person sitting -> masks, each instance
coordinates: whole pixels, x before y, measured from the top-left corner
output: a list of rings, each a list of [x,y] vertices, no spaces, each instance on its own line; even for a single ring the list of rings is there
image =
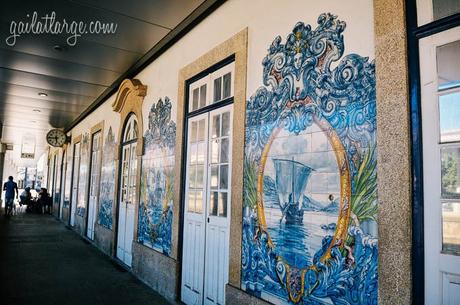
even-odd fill
[[[31,191],[30,192],[31,188],[30,187],[26,187],[22,193],[21,192],[19,204],[22,209],[23,204],[24,205],[30,205],[32,196]]]
[[[39,195],[38,204],[40,208],[40,211],[43,207],[43,213],[46,213],[51,214],[52,199],[51,198],[48,193],[46,188],[41,188]]]

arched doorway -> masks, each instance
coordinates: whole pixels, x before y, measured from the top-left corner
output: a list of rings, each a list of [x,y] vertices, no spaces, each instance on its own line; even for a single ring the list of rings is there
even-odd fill
[[[134,232],[136,193],[137,154],[136,153],[137,141],[139,134],[137,119],[135,114],[131,113],[128,117],[124,128],[121,146],[120,172],[118,215],[117,238],[117,244],[116,257],[127,265],[131,267],[132,257],[132,244]]]

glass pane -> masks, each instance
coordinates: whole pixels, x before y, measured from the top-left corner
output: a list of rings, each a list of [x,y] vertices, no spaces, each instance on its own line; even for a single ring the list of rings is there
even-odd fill
[[[126,196],[127,190],[126,189],[122,189],[122,201],[125,202],[126,200]]]
[[[196,197],[195,212],[201,214],[203,211],[203,193],[202,191],[198,191],[197,193],[196,191]]]
[[[196,173],[197,171],[196,166],[190,166],[189,171],[189,178],[188,176],[189,184],[189,188],[196,188]]]
[[[198,147],[197,154],[197,164],[204,164],[205,157],[206,151],[206,147],[205,142],[200,142],[202,143],[199,143],[197,147]]]
[[[218,163],[219,161],[219,140],[217,139],[211,141],[211,163]]]
[[[441,168],[442,190],[442,198],[460,198],[460,147],[449,147],[441,149]]]
[[[215,165],[211,166],[211,176],[210,185],[211,189],[217,189],[218,185],[218,173],[219,167],[218,165]]]
[[[458,60],[460,57],[460,40],[436,47],[436,56],[437,66],[438,82],[439,90],[441,90],[460,86],[460,61]]]
[[[123,138],[125,142],[130,140],[131,138],[132,130],[132,126],[130,122],[129,121],[126,127],[125,133]]]
[[[443,252],[447,252],[453,254],[460,255],[460,202],[442,202],[442,218],[443,226],[442,224],[443,236],[443,246],[442,248]]]
[[[228,73],[223,76],[223,99],[227,98],[231,96],[231,73]]]
[[[441,142],[449,142],[460,141],[460,92],[455,92],[457,93],[453,93],[439,96],[439,102],[440,124],[440,138]]]
[[[192,122],[191,130],[191,134],[190,141],[192,143],[196,142],[197,132],[197,126],[198,122],[194,121],[195,122]]]
[[[221,163],[227,163],[229,159],[228,157],[229,151],[229,139],[227,138],[223,138],[221,141],[221,146],[220,144],[221,149],[220,160]]]
[[[206,93],[207,89],[206,84],[200,87],[200,108],[206,106]]]
[[[222,131],[221,135],[224,136],[228,136],[230,131],[230,112],[226,112],[222,114]]]
[[[205,139],[205,120],[203,119],[198,122],[198,141],[204,141]]]
[[[198,109],[199,90],[199,88],[197,88],[193,90],[192,106],[192,110],[194,110]]]
[[[213,192],[211,193],[210,204],[210,208],[209,215],[216,216],[218,215],[218,192]]]
[[[189,191],[188,198],[188,212],[195,212],[195,192],[193,191]]]
[[[137,121],[134,120],[133,135],[132,139],[136,139],[138,136],[137,132],[138,128]]]
[[[215,115],[213,116],[212,129],[212,138],[220,137],[220,115]]]
[[[218,212],[219,216],[223,217],[227,217],[227,193],[219,193],[219,203]]]
[[[220,77],[214,80],[214,96],[213,100],[214,102],[219,101],[222,99],[222,78]]]
[[[434,20],[440,19],[454,14],[460,12],[460,1],[458,0],[433,0],[433,14]]]
[[[199,144],[191,144],[190,150],[189,154],[190,152],[190,164],[196,164],[197,162],[197,145]]]
[[[220,189],[228,189],[228,165],[221,165],[220,168]]]
[[[204,176],[203,174],[204,170],[202,166],[197,166],[196,169],[196,188],[203,188],[203,184]]]

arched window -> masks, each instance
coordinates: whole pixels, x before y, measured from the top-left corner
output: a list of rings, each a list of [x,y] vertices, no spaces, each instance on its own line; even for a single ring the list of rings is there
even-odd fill
[[[125,129],[123,137],[123,143],[125,143],[134,140],[138,138],[138,126],[136,116],[133,114],[132,113],[129,117],[127,122],[125,126]]]

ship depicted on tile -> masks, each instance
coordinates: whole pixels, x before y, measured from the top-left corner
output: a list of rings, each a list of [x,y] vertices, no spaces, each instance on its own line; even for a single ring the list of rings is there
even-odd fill
[[[89,151],[89,135],[90,134],[86,133],[82,136],[81,145],[80,170],[79,173],[80,174],[78,191],[79,189],[78,201],[77,205],[76,210],[77,215],[83,217],[85,216],[86,208],[86,194],[88,175]]]
[[[175,122],[171,120],[171,112],[172,104],[167,96],[152,105],[148,119],[148,128],[145,133],[144,138],[144,143],[145,152],[142,158],[141,188],[140,199],[138,229],[138,242],[170,256],[171,251],[173,205],[174,163],[176,132],[176,126]]]
[[[242,288],[250,294],[276,304],[377,304],[378,279],[377,274],[378,248],[377,242],[376,123],[375,63],[357,54],[344,54],[345,44],[344,35],[346,24],[334,15],[328,13],[319,15],[317,28],[298,22],[284,40],[279,36],[274,39],[263,62],[263,84],[247,102],[245,146],[243,228],[242,245]]]
[[[112,215],[115,192],[115,166],[116,146],[114,134],[111,127],[109,127],[103,150],[100,187],[99,201],[100,205],[98,215],[98,224],[110,230],[113,228],[113,220]]]

